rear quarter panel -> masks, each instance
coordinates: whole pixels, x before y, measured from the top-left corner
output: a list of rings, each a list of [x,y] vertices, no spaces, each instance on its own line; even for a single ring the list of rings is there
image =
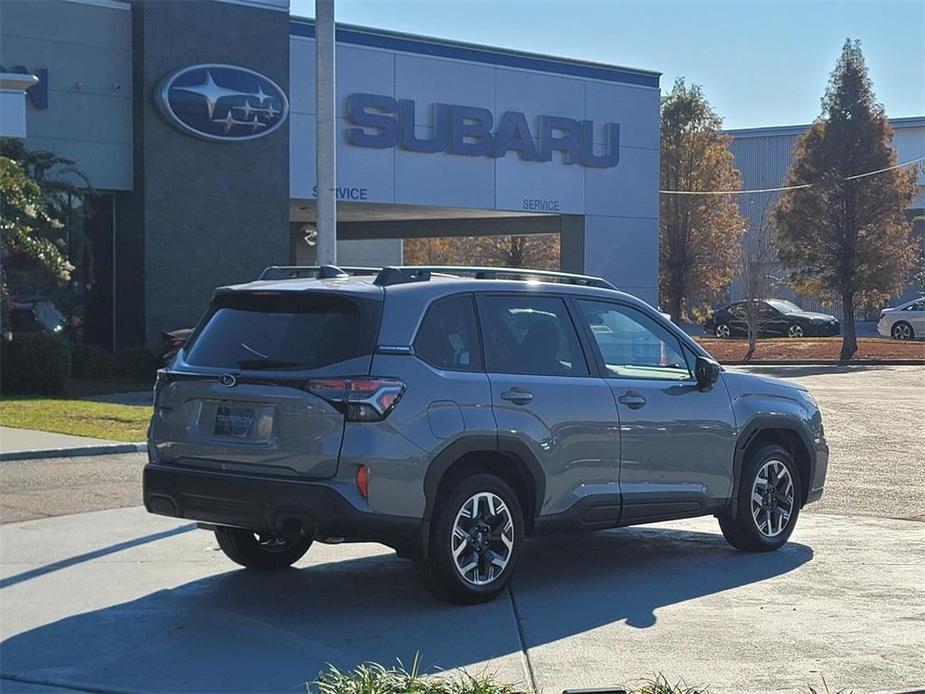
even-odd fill
[[[483,437],[496,443],[497,431],[491,408],[491,393],[486,373],[440,370],[411,355],[375,355],[372,365],[372,375],[399,378],[406,384],[405,392],[385,421],[374,423],[347,423],[339,462],[345,476],[362,463],[369,469],[368,503],[371,511],[398,516],[424,517],[426,503],[425,478],[429,464],[441,451],[463,437]]]

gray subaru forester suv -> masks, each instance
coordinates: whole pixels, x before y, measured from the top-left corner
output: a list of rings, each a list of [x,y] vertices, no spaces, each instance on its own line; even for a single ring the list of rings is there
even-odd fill
[[[802,506],[821,497],[829,457],[818,406],[807,390],[789,383],[721,369],[699,345],[649,305],[592,276],[494,268],[385,268],[381,270],[269,267],[258,281],[218,289],[191,339],[157,378],[143,501],[152,513],[194,520],[213,533],[228,558],[250,569],[280,569],[298,561],[313,542],[376,541],[413,560],[426,587],[440,598],[459,603],[480,603],[497,595],[511,579],[528,537],[560,531],[601,529],[712,514],[732,546],[752,553],[777,549],[789,539]]]

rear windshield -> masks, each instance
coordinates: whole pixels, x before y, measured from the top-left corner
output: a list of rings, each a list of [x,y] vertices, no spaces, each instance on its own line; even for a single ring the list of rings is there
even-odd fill
[[[221,294],[215,298],[202,326],[185,352],[185,361],[191,365],[250,370],[296,370],[313,369],[371,353],[378,323],[378,302],[323,294],[293,294],[287,293]]]

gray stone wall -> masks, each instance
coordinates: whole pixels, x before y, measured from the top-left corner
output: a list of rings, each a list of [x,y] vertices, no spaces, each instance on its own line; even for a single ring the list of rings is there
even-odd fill
[[[160,2],[148,0],[133,3],[136,105],[135,190],[131,207],[143,226],[143,264],[136,269],[145,278],[129,292],[143,292],[144,320],[122,330],[122,347],[128,341],[157,346],[161,330],[193,325],[203,312],[214,287],[253,279],[265,265],[287,263],[289,256],[288,122],[267,136],[245,142],[211,142],[186,135],[167,122],[156,109],[155,92],[163,77],[177,68],[200,63],[225,63],[245,67],[266,75],[289,93],[288,13],[220,2]]]

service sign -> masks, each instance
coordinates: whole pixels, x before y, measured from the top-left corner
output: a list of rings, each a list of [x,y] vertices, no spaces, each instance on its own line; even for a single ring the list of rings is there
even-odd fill
[[[170,122],[184,132],[203,139],[223,142],[251,140],[271,133],[285,121],[289,110],[288,100],[282,89],[273,81],[258,72],[242,67],[224,64],[200,64],[182,68],[170,73],[162,82],[157,91],[158,108]]]

